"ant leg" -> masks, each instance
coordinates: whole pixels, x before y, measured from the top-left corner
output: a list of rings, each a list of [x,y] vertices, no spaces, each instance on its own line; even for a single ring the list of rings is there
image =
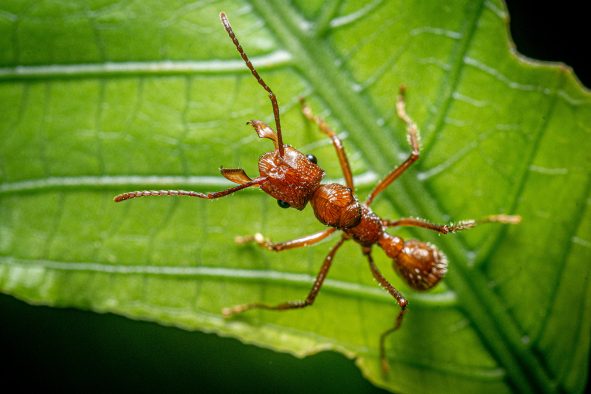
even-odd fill
[[[242,245],[249,242],[254,242],[261,247],[273,251],[281,251],[312,245],[326,238],[334,232],[337,228],[330,228],[317,233],[292,240],[278,243],[274,243],[267,239],[265,239],[263,235],[259,233],[249,236],[237,236],[234,241]]]
[[[321,117],[314,115],[311,109],[307,104],[304,98],[300,98],[301,109],[303,114],[308,120],[317,125],[320,130],[330,138],[336,151],[347,186],[354,192],[354,184],[349,162],[341,140],[325,121]]]
[[[439,225],[431,223],[423,219],[417,218],[403,218],[396,220],[382,220],[382,224],[387,227],[404,226],[411,226],[424,228],[444,234],[451,233],[472,228],[478,225],[488,223],[518,224],[521,220],[521,216],[517,215],[510,215],[500,214],[498,215],[491,215],[481,219],[475,220],[464,220],[454,223]]]
[[[365,203],[368,207],[376,196],[384,190],[416,161],[419,159],[419,150],[420,146],[419,139],[419,131],[417,125],[409,116],[406,111],[404,98],[405,94],[405,87],[401,86],[399,90],[399,94],[397,98],[396,107],[398,117],[407,125],[407,135],[408,141],[412,149],[412,151],[408,158],[400,165],[396,168],[382,180],[378,184],[371,193]]]
[[[312,305],[321,288],[331,266],[334,257],[337,251],[348,238],[342,237],[331,249],[325,259],[310,291],[305,300],[291,301],[286,302],[275,305],[270,305],[262,303],[254,303],[238,305],[223,309],[222,314],[226,317],[230,317],[236,314],[242,313],[252,309],[280,310],[299,309]]]
[[[392,327],[385,331],[380,336],[380,342],[379,346],[381,365],[384,375],[386,375],[389,369],[385,348],[385,342],[388,336],[397,330],[401,326],[408,302],[404,297],[381,273],[375,264],[371,255],[371,248],[363,248],[363,253],[367,256],[371,271],[374,277],[378,282],[397,302],[401,309],[394,321],[393,327]]]
[[[245,188],[253,186],[257,186],[263,183],[267,180],[267,177],[259,177],[231,188],[219,192],[203,193],[193,191],[177,190],[149,190],[128,192],[120,194],[114,197],[114,202],[119,202],[135,198],[150,196],[162,196],[166,195],[171,196],[185,196],[196,197],[206,199],[213,199],[220,198]]]

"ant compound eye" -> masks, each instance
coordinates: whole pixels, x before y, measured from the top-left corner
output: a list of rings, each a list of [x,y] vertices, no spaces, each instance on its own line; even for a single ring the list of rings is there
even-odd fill
[[[282,200],[277,200],[277,204],[278,202],[279,207],[284,208],[289,208],[290,206],[290,204],[289,203]]]
[[[315,164],[317,164],[317,158],[312,154],[307,154],[306,156],[309,161]]]

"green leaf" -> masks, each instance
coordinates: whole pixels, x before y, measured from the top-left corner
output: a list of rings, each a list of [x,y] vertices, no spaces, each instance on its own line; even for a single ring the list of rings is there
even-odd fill
[[[29,302],[89,309],[240,338],[244,342],[302,356],[330,348],[353,358],[371,382],[397,392],[582,392],[587,380],[590,328],[591,186],[591,96],[564,66],[538,64],[514,55],[508,38],[506,8],[497,0],[438,2],[369,1],[223,2],[96,2],[2,2],[0,15],[0,290]],[[286,313],[255,311],[227,321],[220,315],[223,307],[254,301],[275,302],[304,298],[334,238],[317,246],[275,254],[233,242],[234,236],[262,232],[278,242],[321,230],[310,211],[282,210],[261,191],[247,190],[218,201],[150,197],[114,205],[112,195],[135,188],[188,188],[200,191],[222,190],[229,184],[217,174],[219,166],[241,167],[255,177],[258,156],[272,147],[243,123],[253,118],[273,122],[267,96],[244,66],[217,19],[220,10],[226,11],[240,40],[267,83],[280,98],[285,142],[316,156],[331,180],[342,176],[331,143],[302,118],[297,101],[300,95],[343,136],[362,199],[374,183],[408,155],[404,127],[394,114],[394,101],[398,85],[408,86],[408,110],[422,130],[422,159],[375,202],[375,211],[382,217],[420,216],[439,223],[500,213],[519,213],[524,219],[519,226],[489,225],[441,238],[427,231],[402,230],[396,234],[430,241],[445,251],[451,261],[448,277],[435,291],[419,294],[407,288],[389,269],[390,263],[379,249],[373,252],[380,269],[411,301],[403,327],[386,343],[392,372],[385,379],[381,376],[377,351],[379,334],[390,326],[399,308],[374,282],[359,247],[350,241],[341,249],[314,307]]]

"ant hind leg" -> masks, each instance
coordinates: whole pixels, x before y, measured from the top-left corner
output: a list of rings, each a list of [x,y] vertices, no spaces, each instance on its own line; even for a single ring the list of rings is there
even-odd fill
[[[402,308],[395,319],[392,327],[386,330],[380,335],[379,344],[380,357],[382,372],[384,376],[388,373],[389,369],[390,369],[386,354],[386,347],[385,343],[388,336],[398,330],[402,324],[403,318],[406,312],[406,308]]]
[[[342,237],[331,249],[327,256],[325,258],[320,270],[317,275],[313,285],[308,295],[304,300],[290,301],[274,305],[270,305],[262,303],[254,303],[238,305],[223,309],[222,314],[227,318],[247,311],[253,309],[280,310],[300,309],[312,305],[321,288],[331,266],[336,253],[341,246],[348,238]]]
[[[372,274],[378,282],[396,301],[400,307],[400,310],[394,322],[393,326],[385,331],[380,335],[379,344],[380,358],[383,374],[386,375],[389,370],[388,360],[386,355],[385,342],[388,336],[397,330],[398,330],[402,323],[408,302],[404,297],[381,273],[375,264],[371,255],[371,248],[363,248],[363,253],[367,256]]]

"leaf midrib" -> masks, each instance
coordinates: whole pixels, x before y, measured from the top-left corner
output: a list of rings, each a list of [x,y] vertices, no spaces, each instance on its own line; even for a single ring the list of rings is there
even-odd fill
[[[334,58],[329,58],[327,54],[335,55],[328,44],[324,41],[308,35],[294,23],[299,17],[290,6],[274,4],[272,11],[263,0],[253,0],[254,7],[281,42],[293,55],[294,63],[301,74],[317,88],[316,92],[350,131],[351,135],[367,162],[377,171],[382,170],[384,161],[390,163],[393,155],[380,150],[371,140],[380,140],[374,137],[385,135],[374,121],[377,111],[359,98],[343,81],[348,81],[348,76],[334,66]],[[497,360],[505,369],[513,382],[521,391],[532,392],[547,389],[550,379],[542,366],[528,348],[513,349],[506,343],[497,341],[489,337],[486,332],[479,331],[481,338]],[[462,303],[464,297],[460,298],[459,302],[476,326],[492,322],[496,332],[513,344],[519,343],[518,328],[512,317],[503,312],[502,304],[496,295],[486,287],[477,293],[468,282],[467,266],[458,265],[457,269],[461,271],[460,280],[467,296],[477,300],[474,306]],[[445,112],[449,107],[463,67],[463,59],[469,48],[485,2],[481,0],[467,23],[458,44],[459,48],[455,51],[456,57],[449,78],[443,82],[451,81],[450,87],[439,89],[447,94],[441,101],[440,107],[437,113]],[[438,201],[424,186],[416,182],[411,183],[403,181],[396,192],[408,195],[410,188],[413,195],[418,195],[429,201]],[[502,321],[511,323],[511,327],[504,327],[498,324],[498,319],[482,319],[474,312],[487,304],[495,304],[494,310],[504,315]],[[404,198],[405,204],[420,212],[425,212],[434,217],[442,216],[435,204],[419,204],[418,199]],[[449,241],[456,256],[465,255],[466,247],[459,240]],[[469,277],[477,276],[478,282],[486,283],[485,278],[477,271],[471,271]],[[435,120],[436,127],[440,130],[445,113]],[[315,41],[315,45],[304,46],[303,41]],[[366,135],[358,136],[355,130],[363,130]],[[399,199],[388,194],[391,203]],[[326,92],[336,92],[337,94],[326,94]],[[514,358],[520,359],[519,363],[515,362]],[[351,87],[354,81],[349,81]]]

